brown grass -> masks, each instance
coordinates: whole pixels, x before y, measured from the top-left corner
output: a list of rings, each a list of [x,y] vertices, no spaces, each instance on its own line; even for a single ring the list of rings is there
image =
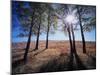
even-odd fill
[[[28,60],[27,64],[23,64],[22,61],[25,49],[26,44],[25,42],[21,43],[12,43],[12,73],[31,73],[44,72],[48,72],[63,71],[80,70],[95,69],[96,67],[96,46],[95,42],[86,42],[86,44],[87,54],[83,54],[82,51],[82,43],[78,41],[76,42],[76,46],[77,54],[73,54],[73,56],[70,56],[70,49],[69,42],[67,41],[49,41],[49,48],[47,49],[45,49],[45,41],[40,41],[39,44],[39,50],[34,51],[35,43],[33,42],[32,41],[28,55]]]

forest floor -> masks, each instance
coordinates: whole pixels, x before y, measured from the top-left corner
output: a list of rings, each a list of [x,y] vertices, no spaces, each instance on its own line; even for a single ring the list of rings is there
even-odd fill
[[[49,48],[47,49],[45,49],[45,41],[40,41],[39,44],[39,49],[34,51],[35,43],[36,42],[32,42],[30,48],[28,55],[28,61],[25,65],[23,62],[23,57],[25,50],[26,43],[25,42],[17,43],[12,43],[12,51],[11,49],[12,57],[12,72],[13,74],[18,73],[16,74],[31,73],[35,73],[50,72],[67,71],[80,70],[84,70],[95,69],[96,67],[96,43],[94,42],[86,42],[86,47],[87,53],[85,54],[83,54],[82,49],[82,42],[77,41],[76,44],[76,48],[77,54],[70,55],[70,49],[69,42],[67,41],[49,41]]]

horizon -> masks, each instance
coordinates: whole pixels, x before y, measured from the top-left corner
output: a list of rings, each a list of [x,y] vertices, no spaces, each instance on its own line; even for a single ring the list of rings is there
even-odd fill
[[[53,42],[57,41],[68,42],[69,42],[69,40],[47,40],[49,41],[55,41]],[[18,42],[11,42],[14,43],[26,43],[28,41],[18,41],[20,42],[16,41]],[[75,42],[83,42],[80,40],[75,40]],[[39,40],[39,42],[46,41],[46,40]],[[95,41],[84,41],[87,42],[97,42]],[[31,43],[33,42],[37,42],[35,41],[31,41]],[[11,41],[12,41],[12,40],[11,39]]]
[[[49,34],[49,39],[47,40],[60,40],[58,41],[62,40],[66,40],[64,41],[69,40],[69,37],[64,34],[64,32],[58,31],[54,34]],[[19,37],[17,36],[19,32],[18,30],[16,31],[15,29],[13,33],[12,31],[12,42],[27,42],[28,38],[29,37]],[[84,31],[85,41],[94,41],[95,43],[96,39],[96,30],[95,29],[89,32],[85,32]],[[75,34],[75,41],[82,41],[81,35],[80,31],[76,31],[74,32]],[[45,35],[44,33],[40,35],[39,40],[46,40],[46,33]],[[31,41],[35,41],[36,40],[36,36],[34,35],[32,35],[31,40]]]

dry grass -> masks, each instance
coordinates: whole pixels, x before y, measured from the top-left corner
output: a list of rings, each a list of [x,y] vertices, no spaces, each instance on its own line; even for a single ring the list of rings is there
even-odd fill
[[[22,62],[25,47],[26,43],[25,42],[23,43],[13,43],[12,46],[12,67],[13,71],[11,72],[16,73],[27,73],[48,72],[63,71],[80,70],[95,69],[96,67],[96,46],[95,42],[86,42],[86,44],[87,54],[83,54],[82,51],[82,43],[78,41],[76,42],[76,46],[77,54],[73,54],[73,56],[70,56],[70,51],[69,42],[67,41],[49,41],[49,48],[47,49],[45,49],[45,43],[44,41],[40,41],[39,46],[39,50],[33,51],[33,50],[35,46],[34,42],[31,43],[31,45],[28,56],[28,60],[27,64],[23,64]]]

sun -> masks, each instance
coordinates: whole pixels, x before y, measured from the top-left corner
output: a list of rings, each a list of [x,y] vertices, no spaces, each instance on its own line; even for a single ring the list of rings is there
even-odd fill
[[[66,15],[68,16],[64,19],[69,23],[73,23],[75,20],[75,16],[73,15]]]

